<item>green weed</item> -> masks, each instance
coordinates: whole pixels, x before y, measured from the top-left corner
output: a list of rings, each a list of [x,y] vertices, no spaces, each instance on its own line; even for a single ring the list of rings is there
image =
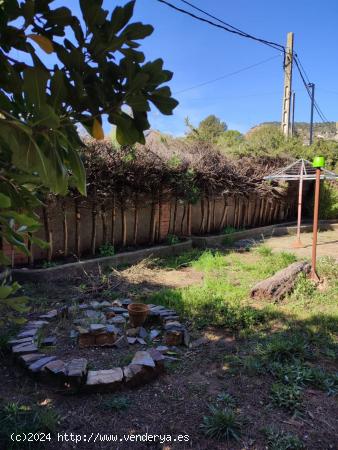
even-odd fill
[[[8,403],[2,405],[0,408],[0,447],[9,450],[20,448],[30,449],[34,450],[38,448],[43,448],[43,444],[39,444],[38,442],[29,442],[25,441],[20,443],[14,442],[11,438],[11,434],[46,432],[46,433],[55,431],[59,418],[57,414],[52,408],[32,406],[23,405],[18,403]]]
[[[282,432],[284,431],[279,431],[273,428],[269,428],[264,431],[267,437],[268,450],[301,450],[305,449],[304,443],[300,440],[298,436],[288,433]]]
[[[302,392],[300,387],[296,385],[287,385],[280,383],[274,383],[271,388],[270,396],[271,400],[274,405],[294,413],[302,409]]]
[[[242,423],[236,412],[231,409],[224,409],[218,408],[214,406],[210,406],[210,415],[203,417],[203,421],[201,425],[201,428],[203,432],[207,437],[214,438],[221,441],[226,440],[228,441],[232,439],[239,440],[242,426]]]
[[[225,392],[220,392],[222,393],[219,393],[216,400],[217,400],[217,402],[221,403],[226,406],[230,408],[232,408],[235,406],[236,402],[236,401],[229,393]]]
[[[112,411],[116,411],[127,410],[130,406],[131,404],[130,399],[124,396],[112,396],[114,397],[106,398],[102,403],[102,405],[103,409]]]
[[[109,243],[104,243],[106,244],[102,244],[99,248],[99,252],[100,256],[105,257],[110,256],[114,256],[115,253],[115,249],[113,245]]]

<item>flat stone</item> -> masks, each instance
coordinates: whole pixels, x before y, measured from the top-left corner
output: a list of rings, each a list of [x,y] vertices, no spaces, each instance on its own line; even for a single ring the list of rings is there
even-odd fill
[[[22,362],[26,365],[29,365],[34,362],[46,356],[45,354],[37,353],[30,353],[28,354],[24,354],[19,357],[20,362]]]
[[[144,339],[145,338],[148,336],[148,333],[144,327],[140,327],[139,330],[138,334],[140,338]]]
[[[139,337],[136,337],[137,342],[142,345],[146,345],[146,342],[144,341],[145,340]]]
[[[122,314],[126,312],[126,309],[122,307],[116,306],[111,306],[113,307],[108,308],[108,310],[115,313],[116,314]]]
[[[123,335],[114,342],[114,347],[121,348],[127,348],[129,345],[128,338],[124,335]]]
[[[161,333],[160,331],[156,329],[152,329],[149,334],[150,340],[152,340],[158,337]]]
[[[100,304],[101,308],[110,307],[111,305],[111,303],[107,301],[102,301]]]
[[[40,328],[48,324],[50,322],[43,320],[33,320],[35,321],[30,321],[25,324],[25,329]]]
[[[77,358],[79,359],[74,359],[70,361],[67,365],[66,372],[67,377],[72,377],[81,378],[86,374],[87,370],[87,363],[88,365],[87,359],[83,358]]]
[[[106,328],[107,327],[103,324],[91,324],[90,327],[90,332],[93,333],[97,333],[105,330]]]
[[[126,299],[121,299],[120,302],[122,306],[126,307],[133,302],[132,301],[132,300],[128,298],[124,298]]]
[[[185,329],[183,333],[183,342],[186,347],[189,347],[190,341],[190,337],[189,332]]]
[[[159,305],[152,307],[150,309],[151,312],[156,312],[160,313],[158,312],[162,311],[167,309],[163,306]]]
[[[86,309],[88,310],[84,310],[84,314],[86,318],[87,317],[91,319],[100,319],[102,317],[102,313],[101,312],[90,309]]]
[[[89,329],[87,328],[85,328],[81,326],[77,326],[76,329],[77,331],[80,335],[89,333]]]
[[[123,369],[125,384],[129,387],[135,387],[143,385],[151,381],[157,377],[159,373],[159,371],[152,367],[139,365],[130,364]]]
[[[32,344],[21,344],[12,347],[12,352],[15,354],[26,354],[33,353],[38,351],[38,347],[36,345]]]
[[[160,310],[159,313],[161,318],[163,318],[174,315],[177,315],[175,311],[171,310]]]
[[[60,360],[55,360],[48,363],[43,367],[43,371],[47,371],[52,373],[54,375],[65,375],[66,373],[66,364],[64,361]]]
[[[104,390],[108,389],[109,391],[117,389],[121,386],[123,379],[123,370],[120,368],[112,368],[114,369],[92,371],[92,370],[88,371],[86,383],[86,387],[95,390]]]
[[[127,340],[129,344],[135,344],[137,339],[134,337],[127,337]]]
[[[122,304],[121,300],[117,299],[115,300],[114,300],[110,306],[114,306],[121,307],[122,305]]]
[[[185,327],[179,322],[177,321],[168,322],[164,325],[164,329],[167,331],[168,330],[176,330],[183,331]]]
[[[139,327],[135,327],[137,328],[130,328],[126,330],[126,335],[130,337],[134,337],[138,336],[139,332]]]
[[[169,351],[169,348],[166,346],[158,346],[157,345],[156,350],[162,353],[167,353],[165,352]]]
[[[101,305],[100,304],[98,301],[92,301],[91,300],[90,305],[93,309],[99,309]]]
[[[78,337],[79,333],[76,331],[75,330],[71,330],[69,335],[71,339],[76,339]]]
[[[78,305],[78,308],[81,310],[88,309],[89,307],[89,305],[85,303]]]
[[[151,367],[155,367],[155,363],[151,356],[150,356],[149,352],[145,351],[140,351],[136,352],[131,362],[131,365],[139,365]]]
[[[31,337],[27,337],[25,338],[17,339],[13,339],[9,341],[8,340],[8,344],[12,346],[16,345],[27,344],[32,344],[33,342],[33,338]]]
[[[126,319],[130,318],[129,317],[129,313],[127,312],[123,313],[122,316]]]
[[[109,324],[109,325],[106,326],[106,329],[107,333],[122,334],[122,330],[114,325]]]
[[[48,337],[42,340],[41,343],[42,346],[55,346],[56,344],[56,337],[52,336],[51,336],[49,337]]]
[[[189,346],[192,348],[196,348],[200,346],[205,345],[209,343],[209,339],[205,337],[201,337],[201,338],[195,340],[191,342]]]
[[[36,373],[42,370],[46,364],[56,359],[56,357],[54,356],[46,356],[48,357],[44,357],[34,362],[30,365],[29,366],[29,370],[34,373]]]
[[[45,319],[50,320],[56,318],[58,314],[58,311],[55,309],[54,309],[43,315],[39,316],[39,318],[43,320]]]
[[[148,352],[155,363],[155,365],[156,365],[162,361],[164,361],[165,358],[162,353],[157,350],[158,349],[152,348],[148,350]]]
[[[164,323],[174,321],[179,321],[179,316],[177,315],[172,315],[168,316],[165,316],[164,319]]]
[[[123,316],[119,315],[121,316],[116,316],[110,319],[109,322],[110,324],[119,325],[123,325],[126,323],[126,319]]]
[[[22,332],[17,335],[17,338],[34,337],[35,337],[39,330],[38,328],[34,328]]]

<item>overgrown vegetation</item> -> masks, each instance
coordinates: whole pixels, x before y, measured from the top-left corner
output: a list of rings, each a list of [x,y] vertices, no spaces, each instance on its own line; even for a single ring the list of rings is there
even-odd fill
[[[23,448],[31,450],[40,449],[44,449],[44,443],[51,442],[53,438],[51,433],[55,431],[59,418],[55,410],[49,407],[31,406],[18,403],[11,403],[1,404],[0,409],[0,447],[7,450]],[[22,433],[26,433],[27,437],[31,432],[33,437],[35,433],[41,433],[40,438],[32,438],[32,440],[24,439]],[[21,436],[21,442],[11,439],[12,434]]]
[[[225,440],[228,441],[232,439],[239,440],[242,426],[242,422],[238,415],[234,410],[225,408],[221,408],[214,406],[210,406],[210,414],[203,417],[203,421],[201,425],[201,428],[204,434],[208,437],[223,441]]]

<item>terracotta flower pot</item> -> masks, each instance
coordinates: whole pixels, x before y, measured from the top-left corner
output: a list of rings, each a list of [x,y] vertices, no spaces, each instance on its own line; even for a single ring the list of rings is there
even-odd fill
[[[149,306],[145,304],[139,303],[133,303],[128,305],[129,319],[132,326],[135,327],[142,326],[144,323],[148,315],[149,311]]]

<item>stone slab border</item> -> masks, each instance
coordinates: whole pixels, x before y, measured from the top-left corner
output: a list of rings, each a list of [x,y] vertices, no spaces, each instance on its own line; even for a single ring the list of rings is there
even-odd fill
[[[51,281],[72,279],[83,275],[85,271],[98,272],[100,268],[111,267],[115,267],[126,264],[133,264],[138,262],[147,257],[162,257],[181,254],[192,249],[192,240],[190,239],[179,243],[171,245],[156,246],[144,249],[128,252],[119,253],[113,256],[101,257],[65,264],[61,264],[57,266],[44,269],[12,269],[11,273],[14,280],[21,282],[47,282]]]
[[[224,245],[224,240],[227,238],[234,242],[244,239],[258,239],[262,237],[268,238],[268,237],[288,235],[295,235],[297,232],[297,228],[294,222],[285,223],[279,224],[245,230],[228,234],[208,236],[193,236],[192,239],[193,247],[201,248],[216,247]],[[319,226],[321,230],[338,230],[338,222],[336,221],[320,221]],[[312,224],[305,224],[301,226],[301,232],[312,232]]]
[[[128,365],[121,367],[113,367],[109,369],[89,370],[89,361],[85,358],[74,358],[67,362],[45,351],[47,347],[40,349],[38,343],[41,330],[56,319],[69,316],[75,309],[71,307],[64,306],[40,315],[37,319],[28,321],[21,329],[15,338],[8,342],[9,349],[14,360],[26,369],[29,374],[40,380],[61,388],[63,393],[94,392],[112,392],[120,389],[137,387],[152,381],[165,371],[165,360],[172,358],[163,354],[170,349],[166,346],[151,347],[135,353],[133,359]],[[182,345],[189,346],[189,334],[185,326],[176,319],[176,312],[160,305],[149,305],[149,318],[158,320],[163,324],[165,344],[172,346]],[[118,346],[117,331],[115,339],[104,346],[112,347]],[[127,302],[123,307],[116,308],[122,313],[127,310]],[[54,340],[49,337],[53,346]]]

